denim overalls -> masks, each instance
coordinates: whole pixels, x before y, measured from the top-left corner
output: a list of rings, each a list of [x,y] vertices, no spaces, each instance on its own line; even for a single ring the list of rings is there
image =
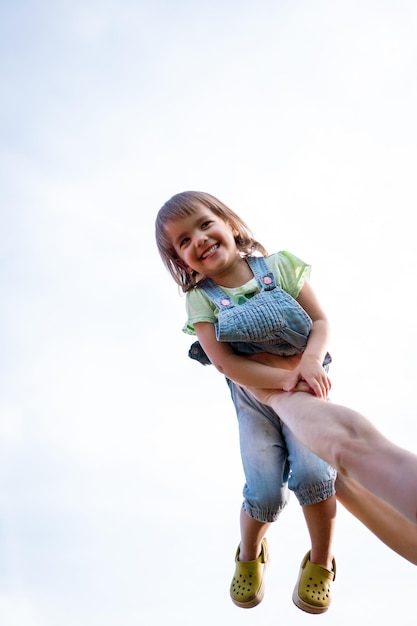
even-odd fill
[[[274,522],[288,501],[288,488],[295,492],[301,506],[317,503],[334,495],[335,470],[299,443],[292,433],[271,408],[259,402],[243,388],[226,378],[238,418],[241,455],[246,481],[243,492],[244,497],[243,508],[248,515],[262,522]],[[277,284],[263,257],[246,257],[261,291],[242,304],[234,305],[228,295],[210,279],[204,279],[198,285],[215,304],[219,312],[215,326],[217,340],[230,343],[238,353],[267,352],[287,356],[298,354],[304,351],[312,325],[311,319],[298,303]],[[190,348],[189,356],[205,364],[211,363],[199,344],[195,342]],[[331,362],[330,355],[326,355],[324,366]]]
[[[257,281],[260,291],[243,304],[235,305],[227,294],[213,281],[207,277],[197,285],[218,308],[218,319],[215,325],[217,341],[228,342],[239,353],[251,354],[261,352],[266,352],[283,356],[290,356],[304,352],[312,325],[311,319],[295,299],[277,285],[274,277],[263,257],[247,257],[247,261]],[[189,356],[205,364],[210,362],[197,341],[190,349]],[[323,366],[331,362],[330,354],[326,356]]]

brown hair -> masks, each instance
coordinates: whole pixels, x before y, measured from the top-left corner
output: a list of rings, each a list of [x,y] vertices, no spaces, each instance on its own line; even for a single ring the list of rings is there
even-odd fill
[[[236,246],[243,256],[250,256],[257,250],[263,255],[267,255],[265,248],[255,240],[253,234],[241,218],[217,198],[205,192],[185,191],[175,195],[166,202],[158,212],[155,223],[155,234],[157,246],[162,260],[177,284],[186,292],[195,286],[202,277],[197,272],[189,273],[178,264],[178,256],[171,242],[166,234],[165,224],[170,221],[192,215],[195,210],[195,203],[203,204],[216,215],[231,225],[235,234]]]

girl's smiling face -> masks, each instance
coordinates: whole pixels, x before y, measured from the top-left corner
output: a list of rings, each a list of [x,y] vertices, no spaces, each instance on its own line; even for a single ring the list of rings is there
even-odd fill
[[[233,263],[240,257],[236,244],[232,227],[203,204],[196,204],[195,210],[191,215],[167,222],[165,229],[171,240],[182,267],[188,271],[194,271],[203,276],[218,277],[228,271]]]

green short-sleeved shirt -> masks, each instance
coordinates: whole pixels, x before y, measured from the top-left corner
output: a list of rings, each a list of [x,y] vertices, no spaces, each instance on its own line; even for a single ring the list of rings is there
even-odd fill
[[[296,299],[305,281],[310,278],[311,266],[305,263],[294,255],[286,251],[281,251],[264,258],[267,264],[281,288]],[[218,311],[216,307],[204,292],[197,287],[186,293],[186,309],[188,318],[182,332],[195,336],[194,324],[200,322],[207,322],[215,324]],[[259,291],[255,277],[240,287],[234,288],[221,287],[231,298],[234,304],[242,304],[250,297]]]

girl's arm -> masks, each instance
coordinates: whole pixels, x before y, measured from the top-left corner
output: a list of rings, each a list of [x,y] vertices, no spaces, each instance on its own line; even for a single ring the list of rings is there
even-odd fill
[[[236,354],[227,342],[219,342],[216,338],[214,324],[207,322],[199,322],[194,325],[197,336],[200,343],[210,360],[217,370],[236,383],[243,386],[248,385],[255,388],[268,388],[278,390],[285,390],[292,375],[289,360],[287,368],[281,365],[286,362],[282,357],[277,368],[277,361],[273,359],[274,365],[267,365],[260,362],[261,357],[254,356],[250,358]],[[298,363],[300,357],[295,357]]]
[[[294,391],[299,381],[305,381],[311,390],[313,394],[322,399],[327,398],[331,387],[330,380],[322,365],[327,351],[327,347],[329,343],[330,329],[328,320],[311,285],[306,281],[298,294],[297,301],[310,317],[313,323],[308,339],[306,348],[302,355],[300,362],[290,377],[286,391]]]
[[[330,327],[328,319],[324,312],[314,291],[310,284],[306,281],[303,285],[297,298],[297,301],[304,310],[305,310],[312,320],[313,324],[308,340],[306,348],[303,354],[302,361],[313,360],[322,365],[327,349],[330,337]]]

